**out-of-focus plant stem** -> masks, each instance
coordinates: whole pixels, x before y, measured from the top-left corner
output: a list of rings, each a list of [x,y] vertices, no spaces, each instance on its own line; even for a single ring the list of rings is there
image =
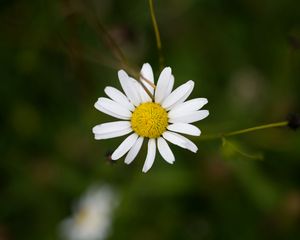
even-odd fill
[[[154,9],[153,0],[149,0],[150,16],[151,14],[152,23],[155,34],[156,40],[157,50],[158,48],[159,60],[160,69],[161,71],[164,67],[164,58],[162,52],[162,46],[161,41],[160,34],[156,18]]]
[[[99,30],[100,34],[104,39],[110,48],[111,48],[114,55],[121,65],[129,74],[133,76],[136,81],[142,86],[145,91],[150,97],[153,101],[154,97],[150,91],[148,90],[144,84],[140,79],[141,78],[155,89],[155,85],[148,80],[139,73],[138,72],[135,68],[131,67],[128,60],[122,50],[117,43],[106,29],[98,17],[93,8],[94,7],[90,7],[90,11],[92,12],[92,15],[87,15],[88,19],[89,20],[91,24],[95,26],[97,30]]]
[[[288,121],[281,121],[283,122],[278,122],[269,124],[261,125],[249,128],[239,130],[226,133],[223,133],[211,135],[204,135],[199,138],[199,140],[208,140],[221,139],[225,137],[240,135],[247,133],[265,129],[279,127],[283,127],[288,125]]]
[[[131,67],[127,59],[123,53],[121,49],[102,24],[97,18],[97,25],[103,34],[105,36],[108,43],[112,49],[114,51],[117,58],[121,64],[130,74],[134,76],[134,79],[138,81],[146,92],[150,97],[152,99],[153,99],[153,95],[151,93],[145,86],[143,82],[139,80],[140,78],[139,74]],[[143,77],[142,77],[147,83],[152,84],[150,81]]]
[[[104,35],[107,36],[107,39],[111,46],[113,50],[115,50],[117,54],[118,58],[120,62],[123,66],[134,78],[143,88],[148,95],[149,95],[151,99],[154,99],[154,97],[144,84],[140,79],[141,78],[146,82],[152,86],[154,89],[155,87],[155,85],[143,76],[136,71],[136,70],[131,67],[127,59],[123,53],[121,49],[118,45],[110,35],[101,24],[99,21],[98,24],[103,30]]]

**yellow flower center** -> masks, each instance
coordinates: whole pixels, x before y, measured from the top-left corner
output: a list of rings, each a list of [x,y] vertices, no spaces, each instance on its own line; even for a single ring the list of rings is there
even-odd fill
[[[165,109],[160,106],[159,104],[151,102],[147,102],[149,103],[144,103],[137,107],[132,114],[131,122],[132,128],[136,133],[140,136],[151,138],[156,138],[160,136],[166,129],[168,125],[168,115]]]

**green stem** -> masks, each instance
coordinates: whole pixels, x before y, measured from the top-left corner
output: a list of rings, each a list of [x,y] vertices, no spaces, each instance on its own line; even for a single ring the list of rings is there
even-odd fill
[[[149,0],[150,13],[152,21],[152,24],[154,29],[156,40],[157,50],[158,48],[159,60],[160,70],[162,70],[164,66],[164,60],[162,52],[162,46],[161,41],[160,34],[156,18],[154,10],[153,0]]]
[[[249,132],[251,132],[260,130],[270,128],[281,127],[289,125],[287,121],[282,121],[284,122],[279,122],[268,124],[258,126],[250,128],[248,128],[236,131],[230,132],[222,135],[226,137],[231,136],[243,134]]]
[[[265,129],[279,127],[283,127],[288,125],[288,121],[282,121],[284,122],[279,122],[268,124],[257,126],[249,128],[239,130],[226,133],[223,133],[219,134],[202,136],[200,139],[201,140],[210,140],[217,139],[225,137],[227,137],[244,134],[250,132],[252,132]]]

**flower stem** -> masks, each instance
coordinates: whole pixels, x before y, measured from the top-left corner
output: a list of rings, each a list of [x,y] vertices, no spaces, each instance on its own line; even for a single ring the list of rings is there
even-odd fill
[[[164,66],[164,58],[162,52],[162,46],[161,41],[160,34],[156,18],[154,10],[153,0],[149,0],[150,13],[152,21],[153,28],[155,33],[157,49],[158,49],[159,59],[160,70],[162,70]]]
[[[252,132],[265,129],[279,127],[283,127],[288,125],[288,121],[281,121],[283,122],[278,122],[269,124],[261,125],[249,128],[239,130],[226,133],[217,134],[213,135],[206,135],[201,137],[200,140],[212,140],[221,138],[226,137],[245,134],[245,133]]]
[[[230,132],[222,135],[226,137],[231,136],[243,134],[249,132],[265,129],[270,128],[281,127],[289,125],[287,121],[282,121],[284,122],[279,122],[268,124],[258,126],[250,128],[248,128],[236,131]]]

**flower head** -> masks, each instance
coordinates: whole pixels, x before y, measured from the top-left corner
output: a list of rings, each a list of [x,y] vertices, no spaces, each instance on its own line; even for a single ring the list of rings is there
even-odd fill
[[[171,164],[176,160],[167,142],[167,141],[193,152],[198,150],[197,146],[192,142],[181,134],[185,134],[195,136],[199,136],[201,132],[196,126],[189,124],[203,119],[209,115],[208,110],[199,110],[208,102],[206,98],[198,98],[186,101],[194,87],[194,82],[191,80],[172,91],[174,83],[174,77],[169,66],[164,68],[160,75],[154,90],[154,83],[154,76],[150,64],[145,63],[141,70],[140,83],[131,77],[123,70],[118,71],[118,76],[124,93],[112,87],[106,87],[104,91],[109,98],[99,98],[95,105],[96,109],[111,116],[123,120],[96,125],[93,130],[96,139],[107,139],[122,136],[131,133],[118,147],[111,156],[112,160],[116,160],[127,154],[125,158],[125,163],[130,164],[135,158],[140,150],[145,138],[149,139],[147,155],[143,168],[143,172],[147,172],[152,167],[156,154],[156,146],[164,159]],[[153,100],[147,93],[148,92],[153,95]],[[143,86],[148,90],[146,92]]]

